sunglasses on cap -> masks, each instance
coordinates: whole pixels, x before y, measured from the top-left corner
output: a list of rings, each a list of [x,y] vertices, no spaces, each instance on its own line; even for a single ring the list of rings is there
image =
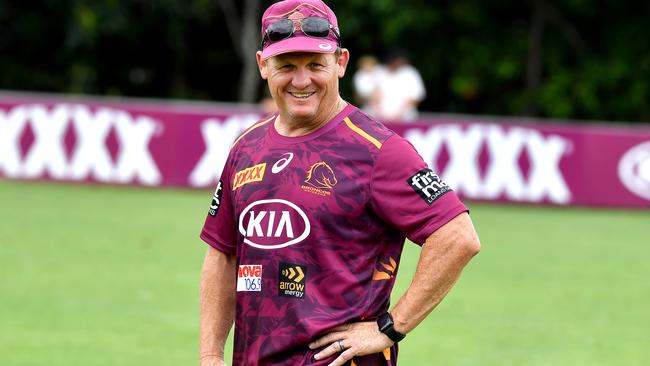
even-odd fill
[[[307,17],[296,21],[286,18],[284,18],[270,24],[265,31],[261,42],[260,49],[262,49],[267,40],[273,43],[291,37],[296,30],[296,23],[300,23],[300,31],[307,36],[317,38],[327,38],[331,29],[340,47],[340,36],[332,24],[330,24],[327,19],[319,17]]]

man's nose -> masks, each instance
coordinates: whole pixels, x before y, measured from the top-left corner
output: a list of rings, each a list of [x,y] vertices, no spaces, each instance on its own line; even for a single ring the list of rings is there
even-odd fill
[[[293,75],[292,84],[295,88],[302,89],[303,89],[309,86],[311,82],[311,78],[310,73],[306,68],[298,68]]]

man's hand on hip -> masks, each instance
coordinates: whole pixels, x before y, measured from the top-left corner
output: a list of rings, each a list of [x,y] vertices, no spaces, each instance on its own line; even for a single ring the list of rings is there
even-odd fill
[[[356,356],[360,356],[382,352],[384,350],[392,346],[395,343],[385,335],[379,331],[377,323],[373,321],[369,322],[361,322],[343,325],[335,328],[328,334],[309,344],[310,349],[316,349],[322,347],[326,347],[314,356],[318,360],[337,354],[340,355],[328,366],[341,366]]]

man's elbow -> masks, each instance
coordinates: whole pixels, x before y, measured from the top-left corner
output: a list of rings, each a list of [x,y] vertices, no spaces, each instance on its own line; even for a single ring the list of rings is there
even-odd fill
[[[461,249],[466,256],[471,259],[474,256],[479,253],[481,246],[479,238],[471,219],[468,214],[458,216],[456,221],[459,225],[456,227],[458,228],[457,233],[459,233],[457,242],[458,242]]]
[[[476,236],[475,238],[467,243],[466,246],[468,254],[472,257],[479,253],[481,248],[481,246],[480,242]]]
[[[462,237],[460,241],[459,245],[465,256],[469,258],[473,257],[480,252],[481,246],[480,241],[476,232],[472,229],[473,230],[467,230]]]

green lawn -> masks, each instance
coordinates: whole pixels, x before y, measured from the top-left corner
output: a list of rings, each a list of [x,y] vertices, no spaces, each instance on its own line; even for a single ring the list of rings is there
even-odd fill
[[[193,191],[0,182],[0,366],[112,365],[197,365],[198,348],[198,279],[205,246],[197,237],[212,194],[211,190]],[[400,365],[572,365],[650,365],[650,211],[598,210],[471,204],[473,218],[484,246],[445,301],[401,345]],[[417,260],[418,247],[409,244],[403,258],[395,296],[404,291]]]

